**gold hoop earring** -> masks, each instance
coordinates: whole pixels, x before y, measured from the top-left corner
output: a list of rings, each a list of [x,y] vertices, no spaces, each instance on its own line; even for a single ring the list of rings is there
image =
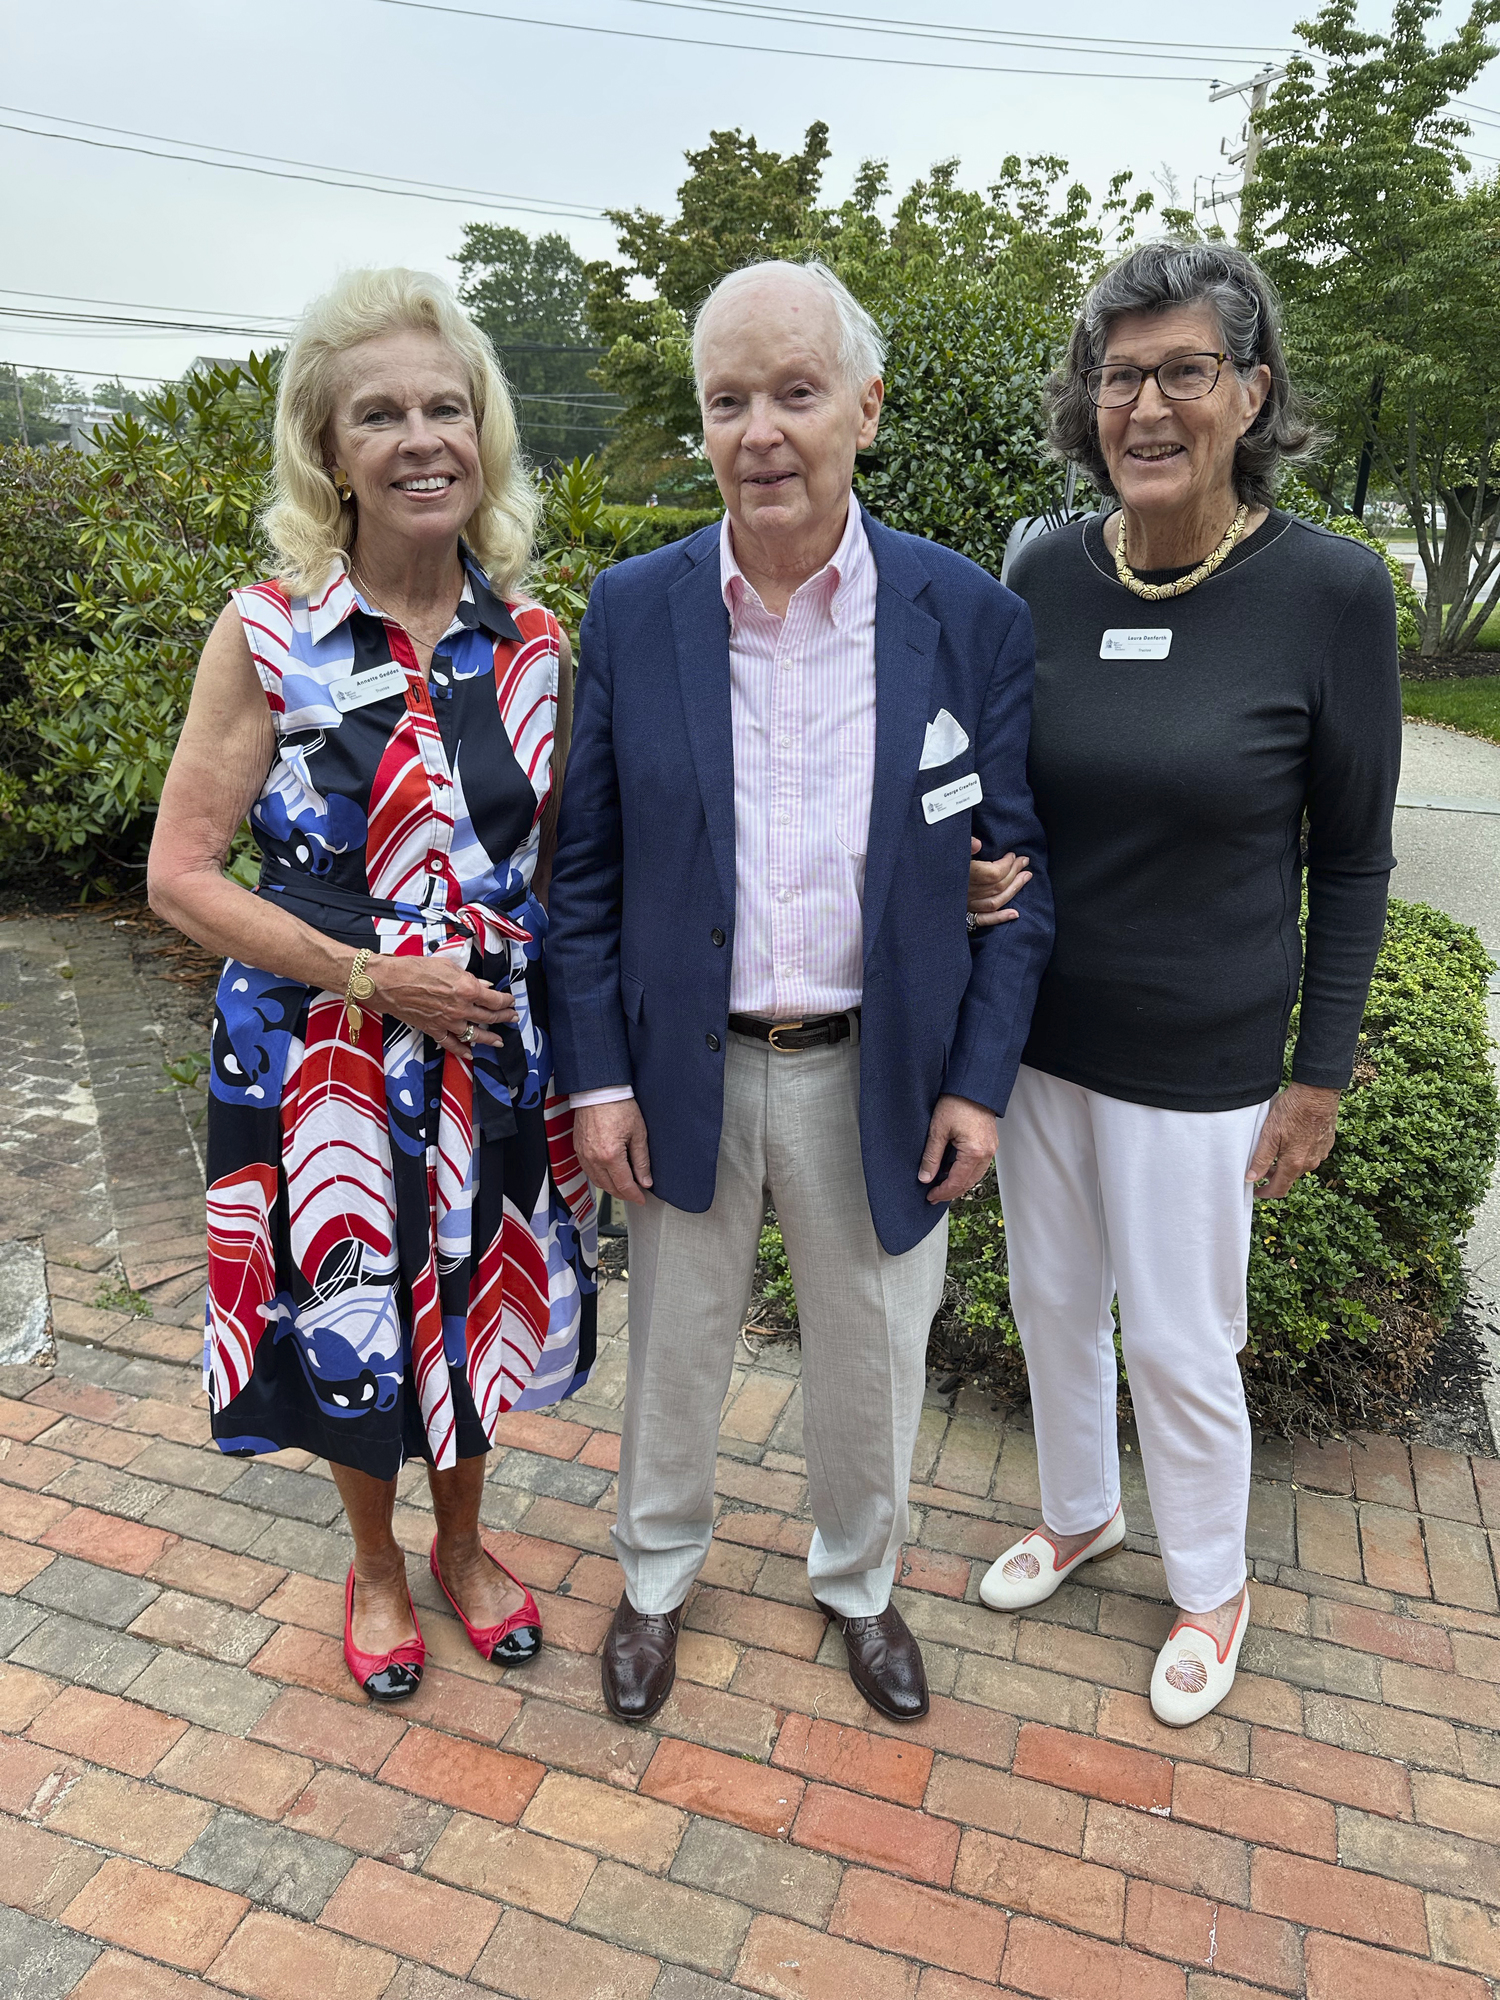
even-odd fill
[[[350,504],[353,499],[352,487],[344,470],[336,466],[331,469],[330,476],[342,504]]]

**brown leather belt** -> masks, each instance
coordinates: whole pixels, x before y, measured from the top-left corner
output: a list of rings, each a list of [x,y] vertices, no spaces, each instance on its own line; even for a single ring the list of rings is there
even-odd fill
[[[858,1019],[860,1009],[791,1021],[775,1022],[751,1015],[733,1014],[728,1017],[728,1029],[733,1033],[766,1042],[779,1053],[798,1053],[817,1047],[831,1046],[852,1036],[852,1019]]]

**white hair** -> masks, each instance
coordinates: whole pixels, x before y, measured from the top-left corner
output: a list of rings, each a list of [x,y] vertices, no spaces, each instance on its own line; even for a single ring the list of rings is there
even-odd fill
[[[764,260],[740,268],[726,275],[710,292],[696,315],[692,335],[692,361],[695,385],[701,401],[703,376],[702,356],[705,323],[711,308],[729,294],[771,274],[792,273],[822,293],[832,308],[839,326],[838,367],[848,387],[857,393],[884,369],[886,351],[884,338],[876,322],[833,271],[817,258],[804,261]]]

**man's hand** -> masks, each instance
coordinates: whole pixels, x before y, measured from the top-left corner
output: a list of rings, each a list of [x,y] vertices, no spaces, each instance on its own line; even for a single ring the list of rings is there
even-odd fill
[[[978,1183],[995,1155],[997,1140],[995,1113],[983,1106],[959,1096],[943,1095],[935,1107],[918,1175],[919,1181],[925,1185],[934,1179],[948,1145],[955,1147],[956,1157],[946,1177],[929,1192],[928,1201],[935,1204],[956,1200]]]
[[[969,885],[968,908],[982,928],[1019,919],[1019,911],[1006,907],[1032,878],[1028,857],[1009,853],[992,862],[971,859]],[[971,838],[971,855],[977,857],[981,844],[977,838]]]
[[[1256,1188],[1256,1199],[1273,1199],[1285,1195],[1299,1177],[1323,1163],[1335,1141],[1340,1093],[1336,1090],[1293,1083],[1287,1086],[1272,1103],[1245,1177]]]
[[[574,1114],[574,1137],[576,1154],[591,1183],[617,1198],[643,1206],[652,1183],[646,1127],[637,1101],[630,1099],[578,1108]]]

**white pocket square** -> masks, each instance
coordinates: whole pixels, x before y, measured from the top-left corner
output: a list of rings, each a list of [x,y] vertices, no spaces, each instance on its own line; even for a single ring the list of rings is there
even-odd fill
[[[937,715],[927,726],[919,769],[924,770],[941,766],[951,762],[969,748],[970,739],[958,721],[945,709],[940,709]]]

